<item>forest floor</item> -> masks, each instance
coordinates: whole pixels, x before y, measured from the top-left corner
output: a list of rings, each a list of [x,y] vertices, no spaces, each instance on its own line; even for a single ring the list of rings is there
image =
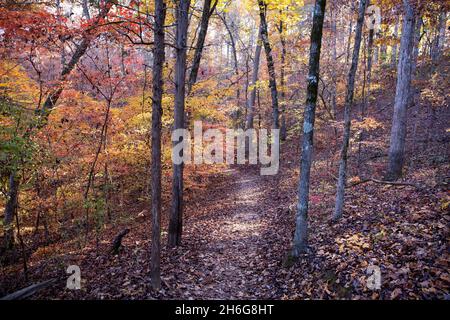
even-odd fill
[[[294,264],[285,259],[290,248],[294,225],[297,177],[295,161],[287,161],[283,172],[275,177],[260,176],[258,167],[231,167],[209,177],[206,182],[188,190],[182,246],[174,249],[163,249],[161,262],[163,286],[159,293],[153,293],[149,287],[150,216],[146,213],[123,225],[118,225],[104,235],[98,246],[92,243],[79,253],[68,253],[66,248],[44,262],[36,257],[36,264],[30,261],[31,283],[59,276],[67,278],[61,271],[61,266],[76,264],[81,266],[82,290],[69,290],[65,288],[65,280],[54,286],[39,292],[34,298],[50,299],[306,299],[311,298],[328,299],[427,298],[448,297],[449,287],[448,225],[449,217],[441,204],[446,195],[438,190],[419,190],[406,186],[393,186],[368,183],[359,185],[349,190],[346,214],[340,224],[334,225],[330,222],[333,194],[329,186],[314,179],[311,195],[310,226],[310,252]],[[379,266],[382,274],[382,289],[373,291],[366,287],[368,264]],[[124,238],[121,254],[113,255],[107,251],[115,234],[126,226],[131,228],[130,234]],[[316,168],[313,175],[318,176],[323,170]],[[163,232],[163,245],[167,234]]]
[[[172,249],[166,249],[167,215],[170,203],[169,176],[164,176],[161,273],[163,290],[155,294],[149,287],[151,219],[146,201],[130,202],[122,216],[100,233],[96,239],[93,235],[82,249],[75,240],[53,243],[32,252],[28,258],[28,280],[24,276],[21,261],[2,269],[0,276],[0,294],[7,294],[31,284],[54,278],[62,280],[32,296],[39,299],[417,299],[450,298],[450,259],[449,255],[450,195],[448,189],[450,165],[448,104],[438,108],[418,108],[408,119],[408,151],[403,180],[416,185],[392,185],[373,182],[358,183],[366,176],[382,181],[386,166],[390,126],[374,126],[367,134],[362,147],[362,164],[358,170],[358,143],[353,139],[349,161],[349,181],[343,218],[336,225],[331,222],[334,200],[340,139],[329,126],[322,126],[319,121],[315,139],[315,156],[311,180],[309,220],[309,252],[295,263],[286,258],[291,246],[295,223],[300,153],[299,137],[293,134],[282,146],[280,170],[276,176],[260,176],[258,166],[207,167],[188,168],[186,175],[184,228],[182,246]],[[378,123],[390,123],[393,92],[376,90],[368,114]],[[81,271],[81,290],[66,290],[66,267],[79,264]],[[371,264],[381,270],[381,289],[369,290],[367,269]],[[119,255],[112,255],[109,249],[116,234],[126,228],[130,229]]]

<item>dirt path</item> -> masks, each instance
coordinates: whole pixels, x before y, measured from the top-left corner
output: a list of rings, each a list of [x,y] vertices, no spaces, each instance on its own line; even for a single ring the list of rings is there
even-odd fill
[[[186,273],[181,275],[176,284],[183,290],[182,297],[205,299],[252,299],[263,298],[265,289],[270,289],[261,267],[264,257],[263,250],[267,245],[263,236],[269,224],[268,216],[264,214],[264,186],[261,182],[261,177],[253,170],[245,170],[229,169],[227,173],[231,177],[223,186],[219,186],[207,205],[209,212],[201,217],[186,221],[184,250],[189,250],[177,258],[189,265]]]

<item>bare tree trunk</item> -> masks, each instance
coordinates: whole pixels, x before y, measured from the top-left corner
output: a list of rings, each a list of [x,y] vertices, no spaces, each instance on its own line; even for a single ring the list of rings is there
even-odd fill
[[[256,86],[258,79],[260,60],[261,52],[262,48],[261,41],[262,26],[260,24],[254,58],[253,65],[253,70],[252,81],[250,85],[252,87],[249,98],[247,104],[247,110],[246,129],[253,128],[254,124],[254,113],[256,97]]]
[[[397,62],[397,43],[396,43],[392,46],[391,59],[391,65],[392,67],[396,66]],[[398,16],[395,24],[393,37],[394,36],[395,38],[395,42],[396,40],[397,42],[399,25]]]
[[[239,66],[237,52],[236,43],[235,38],[233,34],[233,30],[230,27],[227,22],[225,12],[223,15],[219,15],[219,17],[222,21],[229,35],[232,50],[233,56],[235,74],[237,79],[236,88],[236,104],[238,108],[238,112],[236,112],[236,116],[235,120],[236,124],[239,122],[240,116],[240,95]],[[233,21],[232,23],[232,27],[234,25]]]
[[[310,177],[310,171],[312,162],[313,150],[313,139],[315,116],[318,90],[320,59],[323,26],[326,4],[326,0],[316,0],[314,10],[313,23],[311,33],[311,41],[309,63],[309,70],[307,92],[306,106],[304,112],[303,135],[303,141],[301,161],[301,172],[298,193],[298,200],[296,218],[296,227],[293,240],[293,245],[291,255],[294,259],[299,257],[299,255],[306,252],[308,237],[307,223]]]
[[[279,129],[279,116],[278,95],[275,70],[271,46],[269,41],[268,32],[267,22],[266,18],[267,10],[267,5],[264,0],[258,0],[260,16],[260,20],[262,29],[261,33],[266,55],[266,58],[269,75],[269,85],[271,92],[272,105],[273,119],[272,127],[275,129]]]
[[[337,109],[337,81],[336,77],[337,61],[337,36],[338,38],[337,29],[337,17],[336,6],[333,6],[332,16],[331,23],[331,34],[332,32],[331,38],[332,44],[331,42],[332,49],[331,47],[332,53],[332,80],[331,87],[332,85],[331,92],[331,107],[333,114],[334,119],[336,119]]]
[[[387,50],[387,46],[385,42],[386,41],[383,41],[380,46],[380,56],[381,64],[384,64],[386,61]],[[380,29],[379,33],[379,37],[384,39],[385,31],[386,30]]]
[[[445,43],[447,24],[447,12],[441,12],[439,22],[439,41],[438,43],[439,55],[442,55],[443,51],[445,47]]]
[[[446,12],[441,12],[439,16],[438,24],[436,25],[436,29],[435,36],[432,43],[431,53],[431,57],[434,62],[435,62],[441,57],[443,48],[445,43],[446,21]]]
[[[13,225],[12,225],[17,208],[18,196],[18,185],[16,173],[15,171],[10,173],[9,180],[9,184],[8,197],[4,213],[4,220],[3,224],[4,232],[4,243],[3,245],[4,249],[11,249],[14,244],[14,234]]]
[[[364,80],[364,85],[367,80],[367,93],[365,93],[365,84],[363,87],[363,100],[361,108],[361,121],[365,121],[364,120],[366,116],[366,112],[371,93],[371,83],[372,61],[373,52],[374,34],[374,30],[373,28],[369,30],[368,42],[367,47],[367,55],[366,72],[367,76]],[[360,173],[362,162],[362,143],[365,138],[365,129],[362,127],[358,143],[358,173]]]
[[[419,99],[420,95],[420,90],[416,86],[412,85],[410,97],[411,99],[410,106],[415,108],[414,115],[414,119],[412,143],[412,153],[415,154],[417,149],[417,130],[419,121],[420,109],[420,103]],[[421,31],[423,24],[423,18],[419,17],[416,21],[413,50],[413,54],[411,72],[412,73],[411,77],[412,81],[417,77],[417,66],[419,54],[419,48],[421,37]],[[414,157],[411,157],[409,164],[410,167],[413,166],[413,161]]]
[[[336,196],[335,208],[333,216],[333,220],[336,221],[342,216],[344,201],[345,186],[347,170],[347,161],[350,136],[351,118],[351,111],[353,103],[354,90],[355,80],[358,64],[362,35],[362,31],[367,0],[360,0],[358,18],[356,28],[355,40],[352,61],[351,67],[348,76],[347,90],[344,111],[344,134],[340,159],[338,180]]]
[[[200,64],[209,24],[209,20],[216,7],[218,0],[214,0],[212,7],[211,4],[212,0],[205,0],[202,12],[201,22],[199,34],[196,45],[195,49],[194,58],[191,70],[187,87],[187,91],[188,95],[191,93],[193,85],[196,83]]]
[[[419,50],[421,38],[421,31],[423,24],[423,19],[422,17],[418,17],[415,22],[414,40],[413,49],[412,71],[412,78],[414,78],[416,74],[418,60],[419,54]]]
[[[411,78],[412,60],[414,41],[414,37],[415,15],[414,10],[410,3],[410,0],[403,0],[404,10],[405,12],[403,22],[399,61],[397,73],[397,81],[394,108],[394,113],[392,123],[390,147],[389,152],[389,165],[386,177],[389,180],[396,180],[401,177],[404,160],[404,150],[407,130],[406,126],[407,118],[407,108],[410,102],[411,86]]]
[[[351,41],[351,40],[353,25],[353,14],[355,6],[355,0],[351,0],[350,15],[349,31],[347,43],[346,66],[347,65],[349,64],[350,57]]]
[[[161,225],[161,130],[162,126],[161,121],[162,116],[163,76],[163,70],[165,58],[165,49],[164,44],[165,38],[164,25],[166,14],[166,4],[164,0],[155,0],[154,48],[153,50],[154,62],[153,70],[152,93],[152,153],[151,176],[151,190],[152,234],[151,263],[151,283],[153,290],[159,290],[161,286],[160,267],[160,253],[161,247],[160,243]]]
[[[280,41],[282,46],[281,55],[281,60],[280,77],[282,105],[281,111],[281,120],[280,137],[281,141],[285,141],[287,137],[286,114],[286,103],[287,105],[286,96],[286,89],[285,87],[286,83],[285,78],[286,56],[287,52],[284,26],[282,19],[280,19],[279,31],[280,35]],[[280,15],[283,13],[280,11]]]
[[[180,0],[176,9],[176,54],[175,77],[175,96],[174,119],[174,130],[179,129],[184,129],[186,125],[185,122],[185,93],[186,75],[187,37],[190,0]],[[182,228],[183,200],[183,175],[184,163],[179,164],[173,164],[172,193],[172,204],[169,224],[168,243],[168,247],[174,247],[181,244]]]

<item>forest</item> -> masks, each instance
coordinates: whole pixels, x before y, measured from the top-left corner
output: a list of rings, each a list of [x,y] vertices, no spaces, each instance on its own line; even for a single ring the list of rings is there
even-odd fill
[[[443,0],[0,0],[0,299],[71,300],[450,300],[450,109],[449,87],[450,49],[448,37],[450,2]]]

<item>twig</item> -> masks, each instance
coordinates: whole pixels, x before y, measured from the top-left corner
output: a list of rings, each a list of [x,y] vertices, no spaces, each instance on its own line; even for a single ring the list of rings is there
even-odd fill
[[[353,187],[364,183],[371,182],[379,184],[389,185],[396,186],[408,186],[413,187],[420,190],[425,188],[424,186],[420,185],[410,182],[406,182],[388,181],[380,180],[372,178],[366,178],[347,186],[349,187]]]

